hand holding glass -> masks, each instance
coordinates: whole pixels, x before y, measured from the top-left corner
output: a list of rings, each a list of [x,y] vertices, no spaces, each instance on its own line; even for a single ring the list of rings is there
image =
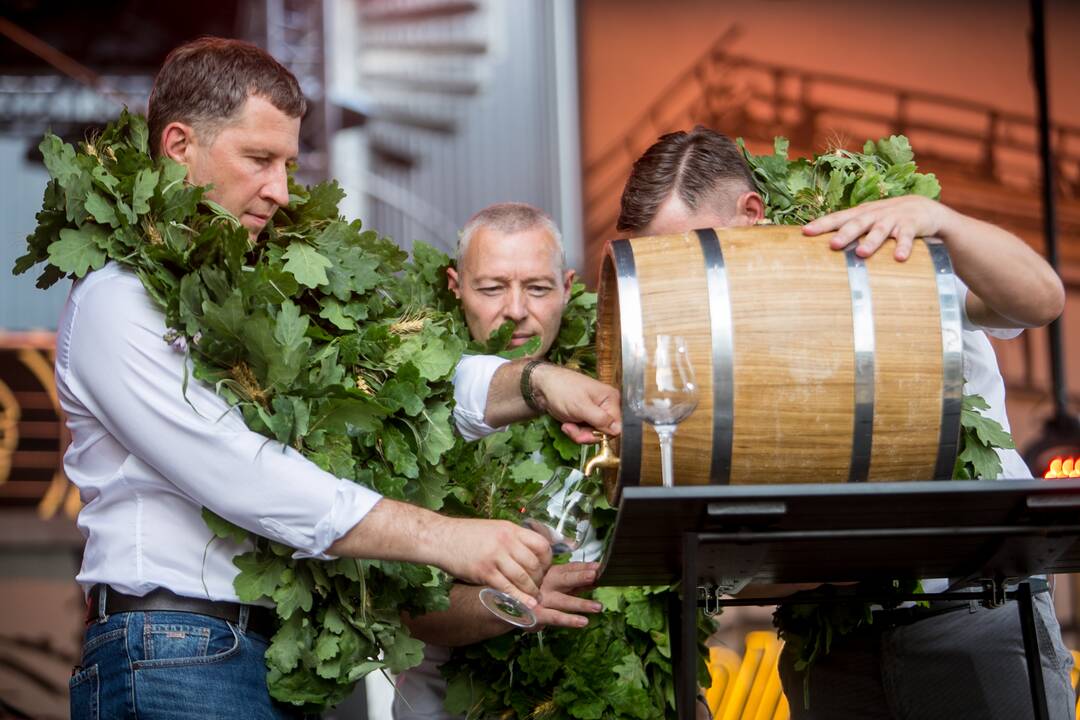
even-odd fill
[[[581,547],[591,529],[591,518],[594,506],[599,494],[599,483],[591,481],[579,470],[568,467],[558,467],[545,485],[520,511],[522,525],[544,537],[550,544],[554,555],[572,553]],[[479,595],[482,604],[499,618],[518,627],[531,628],[538,622],[534,613],[512,595],[489,588],[483,588]]]

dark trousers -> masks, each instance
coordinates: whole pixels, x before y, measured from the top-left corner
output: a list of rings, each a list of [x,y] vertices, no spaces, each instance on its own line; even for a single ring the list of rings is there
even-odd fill
[[[856,719],[861,720],[1024,720],[1034,717],[1017,605],[1014,600],[997,609],[963,609],[892,628],[873,625],[834,642],[830,653],[814,661],[809,677],[809,708],[805,710],[803,676],[793,670],[793,659],[783,652],[779,662],[782,685],[790,703],[792,720]],[[1070,680],[1072,656],[1064,646],[1048,592],[1034,597],[1035,619],[1050,720],[1075,720],[1075,699]]]

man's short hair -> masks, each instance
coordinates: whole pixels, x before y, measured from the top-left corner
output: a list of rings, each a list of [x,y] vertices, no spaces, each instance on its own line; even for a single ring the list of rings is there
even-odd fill
[[[238,113],[249,96],[258,94],[290,117],[302,117],[306,110],[306,101],[296,79],[292,73],[261,48],[245,41],[213,37],[204,37],[180,46],[170,52],[157,75],[149,100],[148,112],[151,152],[155,155],[159,154],[162,132],[169,123],[179,121],[195,127],[212,138],[224,124]]]
[[[675,191],[690,210],[697,210],[702,204],[734,201],[733,195],[756,190],[752,174],[738,146],[726,135],[699,125],[691,131],[678,131],[661,136],[634,164],[621,196],[621,210],[617,223],[618,231],[639,231],[650,223],[665,200]]]
[[[529,204],[517,202],[504,202],[488,206],[475,214],[468,220],[459,235],[457,250],[457,257],[459,266],[473,237],[479,229],[483,227],[505,234],[512,234],[529,230],[540,226],[551,235],[559,249],[559,269],[563,272],[566,268],[565,254],[561,233],[551,217],[541,210]]]

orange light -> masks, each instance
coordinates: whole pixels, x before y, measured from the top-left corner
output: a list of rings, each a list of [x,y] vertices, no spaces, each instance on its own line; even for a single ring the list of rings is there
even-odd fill
[[[1080,457],[1061,457],[1060,456],[1052,459],[1043,477],[1047,479],[1066,478],[1075,478],[1080,477]]]

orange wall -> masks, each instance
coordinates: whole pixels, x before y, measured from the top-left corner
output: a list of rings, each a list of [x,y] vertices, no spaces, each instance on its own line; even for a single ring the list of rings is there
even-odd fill
[[[658,100],[672,80],[693,65],[719,37],[735,25],[739,32],[726,51],[751,59],[933,93],[993,106],[1003,111],[1034,116],[1035,103],[1030,67],[1028,3],[1021,0],[883,2],[876,0],[581,0],[579,25],[583,163],[586,167],[626,134],[650,104]],[[1051,110],[1054,122],[1080,127],[1080,1],[1047,0],[1047,52]],[[1045,331],[1032,332],[1032,358],[1027,359],[1021,342],[1000,343],[998,350],[1003,372],[1011,386],[1009,411],[1018,444],[1023,447],[1041,431],[1042,421],[1051,411]],[[1068,383],[1076,403],[1080,404],[1080,298],[1073,292],[1067,305],[1065,336]],[[1074,197],[1058,209],[1063,255],[1073,262],[1064,272],[1075,280],[1080,277],[1080,201]],[[595,277],[598,244],[614,235],[612,224],[590,239],[588,279]],[[1013,227],[1040,248],[1041,229],[1035,211],[1026,228]],[[1030,362],[1036,391],[1020,392]],[[1038,207],[1038,196],[1030,184],[1024,192],[1027,206]],[[586,177],[586,196],[605,183]],[[956,192],[959,180],[943,188],[947,203],[950,186]],[[615,169],[624,179],[628,166]],[[1034,178],[1034,156],[1027,161]]]
[[[1034,97],[1029,69],[1028,4],[1022,0],[970,2],[815,0],[583,0],[580,4],[580,51],[584,162],[625,131],[647,105],[656,99],[672,77],[691,65],[731,24],[741,30],[729,51],[755,59],[946,94],[1033,115]],[[1047,1],[1047,53],[1052,115],[1057,122],[1080,125],[1080,3],[1073,0]]]

